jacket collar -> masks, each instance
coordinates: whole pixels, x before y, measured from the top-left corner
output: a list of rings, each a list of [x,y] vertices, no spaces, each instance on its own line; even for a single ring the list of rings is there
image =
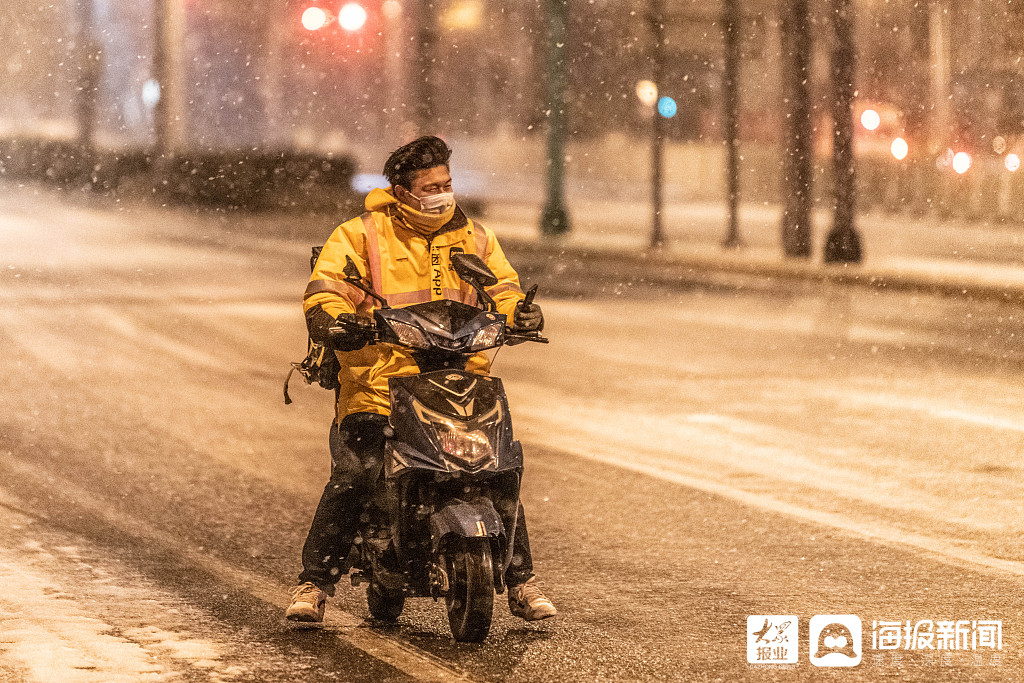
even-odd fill
[[[387,212],[395,229],[396,234],[401,234],[422,239],[429,242],[434,242],[443,237],[464,229],[469,226],[469,220],[460,207],[456,206],[455,212],[452,218],[446,223],[435,233],[428,238],[421,235],[403,225],[402,221],[396,217],[392,207],[387,207]],[[447,244],[461,241],[461,237],[454,239],[442,239],[441,242]]]

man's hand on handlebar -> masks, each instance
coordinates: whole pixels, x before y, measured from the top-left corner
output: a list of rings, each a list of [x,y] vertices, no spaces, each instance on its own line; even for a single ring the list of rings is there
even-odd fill
[[[544,326],[544,321],[543,314],[539,305],[535,303],[526,304],[523,300],[517,304],[513,317],[513,331],[518,332],[540,332]]]
[[[372,321],[356,314],[342,313],[337,318],[337,323],[330,328],[331,340],[331,347],[339,351],[354,351],[364,347],[374,339],[374,327]]]

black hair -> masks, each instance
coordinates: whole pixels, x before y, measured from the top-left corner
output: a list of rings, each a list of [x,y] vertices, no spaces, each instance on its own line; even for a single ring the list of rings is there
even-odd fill
[[[391,153],[384,165],[383,173],[392,186],[401,186],[409,190],[417,171],[429,169],[438,166],[448,167],[452,151],[443,140],[435,136],[423,136],[400,147]]]

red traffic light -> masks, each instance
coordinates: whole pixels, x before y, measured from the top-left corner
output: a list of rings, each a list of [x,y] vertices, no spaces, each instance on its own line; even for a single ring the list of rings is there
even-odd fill
[[[321,29],[336,20],[339,27],[348,32],[357,32],[367,24],[368,13],[362,5],[356,2],[348,2],[341,7],[336,17],[320,7],[312,6],[304,10],[301,19],[302,24],[307,30],[316,31]]]
[[[349,2],[342,6],[338,15],[338,20],[339,24],[344,30],[352,32],[357,31],[365,25],[367,20],[367,12],[361,5],[355,2]]]

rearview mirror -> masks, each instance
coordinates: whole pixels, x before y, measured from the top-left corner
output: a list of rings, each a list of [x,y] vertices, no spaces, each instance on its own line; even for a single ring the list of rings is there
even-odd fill
[[[450,258],[454,269],[461,279],[468,283],[477,285],[481,287],[488,287],[498,283],[498,279],[477,254],[456,253]]]
[[[346,255],[346,264],[343,270],[346,282],[368,295],[380,304],[382,309],[389,309],[390,307],[386,299],[373,291],[372,284],[364,281],[358,267],[350,255]]]
[[[346,256],[346,264],[343,270],[343,272],[347,280],[362,281],[362,276],[357,266],[351,256]]]

